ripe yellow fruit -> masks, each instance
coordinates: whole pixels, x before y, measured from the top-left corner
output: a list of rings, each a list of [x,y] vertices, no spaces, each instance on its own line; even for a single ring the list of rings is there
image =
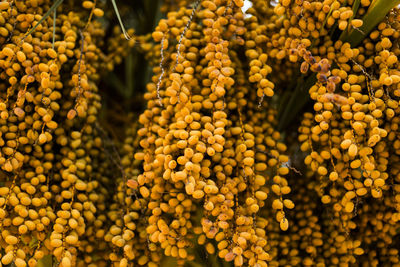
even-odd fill
[[[346,212],[353,212],[354,208],[354,203],[350,201],[346,203],[344,208]]]
[[[352,22],[351,23],[353,27],[358,28],[362,26],[363,24],[363,20],[359,19],[354,19],[350,21]]]
[[[104,12],[103,10],[99,8],[95,8],[93,11],[93,14],[98,17],[102,17],[104,16]]]
[[[18,238],[14,236],[10,235],[6,236],[5,239],[6,243],[10,245],[14,245],[18,243]]]
[[[289,199],[284,199],[283,203],[285,207],[289,209],[293,209],[295,206],[293,202],[294,201],[292,201]]]
[[[283,231],[287,231],[289,226],[288,220],[285,218],[283,218],[280,222],[280,229]]]
[[[67,257],[63,257],[61,261],[61,265],[64,267],[68,267],[72,266],[71,264],[71,260]]]
[[[280,210],[283,209],[283,204],[281,200],[277,199],[275,199],[272,203],[272,208],[276,210]]]
[[[263,201],[263,200],[267,199],[267,195],[268,196],[266,192],[261,191],[257,191],[255,194],[255,197],[258,199]]]
[[[8,2],[4,1],[5,2],[0,2],[0,10],[3,10],[1,11],[6,10],[10,7],[10,6]]]
[[[13,258],[13,253],[14,252],[10,251],[4,255],[1,259],[1,262],[5,265],[6,265],[10,264],[13,260],[14,256]]]
[[[358,150],[356,145],[355,144],[351,144],[348,149],[348,152],[349,156],[354,157],[357,155]]]
[[[82,4],[83,7],[87,9],[89,9],[93,8],[94,4],[92,1],[83,1]]]

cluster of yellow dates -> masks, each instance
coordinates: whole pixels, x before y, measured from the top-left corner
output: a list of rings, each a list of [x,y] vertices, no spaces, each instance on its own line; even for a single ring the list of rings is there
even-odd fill
[[[127,42],[118,29],[109,34],[99,18],[104,16],[104,3],[100,1],[64,1],[54,15],[46,16],[54,1],[46,0],[1,0],[0,9],[0,261],[3,266],[14,264],[18,267],[43,265],[50,260],[61,266],[162,266],[168,257],[176,258],[174,264],[180,266],[199,260],[198,253],[214,254],[226,264],[240,266],[400,266],[400,155],[399,119],[400,75],[399,55],[400,15],[398,8],[391,9],[377,26],[367,30],[365,17],[382,5],[382,0],[291,0],[269,1],[218,0],[162,1],[161,12],[166,15],[160,19],[151,35],[137,36]],[[124,141],[110,140],[100,121],[101,98],[99,86],[103,73],[112,71],[134,47],[144,53],[154,73],[144,92],[145,105],[143,113],[133,116]],[[303,86],[298,102],[305,98],[309,106],[297,109],[300,127],[280,128],[283,111],[289,100]],[[360,43],[351,38],[358,34],[363,36]],[[253,5],[245,11],[245,4]]]
[[[23,1],[4,1],[0,1],[0,195],[0,261],[2,266],[37,266],[40,261],[42,265],[50,259],[62,266],[99,266],[99,259],[106,263],[110,247],[104,238],[105,232],[108,228],[108,203],[111,197],[107,189],[113,186],[111,164],[104,152],[104,138],[98,123],[98,116],[101,105],[97,85],[101,72],[113,69],[115,54],[105,53],[104,42],[105,31],[100,22],[92,18],[103,16],[104,12],[91,1],[75,2],[83,6],[74,12],[65,4],[58,8],[55,16],[43,17],[54,1],[41,0]],[[133,43],[123,41],[126,48]],[[114,40],[124,40],[118,34]]]

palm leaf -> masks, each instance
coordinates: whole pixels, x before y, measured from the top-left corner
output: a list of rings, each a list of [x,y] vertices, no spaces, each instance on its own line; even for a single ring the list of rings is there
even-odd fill
[[[128,40],[132,39],[131,38],[125,29],[117,6],[115,0],[111,0],[112,3],[116,14],[121,28],[126,39]]]
[[[389,1],[387,0],[376,0],[369,8],[363,18],[363,25],[358,29],[353,29],[346,35],[341,38],[342,41],[350,43],[352,47],[359,45],[362,41],[385,17],[391,9],[400,4],[400,0]]]

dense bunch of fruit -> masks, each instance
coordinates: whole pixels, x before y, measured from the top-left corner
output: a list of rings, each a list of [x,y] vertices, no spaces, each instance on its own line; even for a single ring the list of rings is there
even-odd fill
[[[161,43],[153,48],[160,51],[160,65],[154,68],[155,75],[145,96],[148,101],[147,109],[138,120],[144,127],[138,131],[142,151],[136,154],[136,159],[143,160],[143,171],[137,178],[134,186],[149,203],[149,222],[147,233],[151,244],[159,243],[166,255],[189,260],[193,233],[199,244],[204,245],[209,253],[214,253],[236,265],[265,266],[269,261],[271,265],[321,264],[325,265],[352,264],[399,264],[397,245],[399,206],[396,147],[398,143],[396,121],[399,74],[397,58],[400,51],[397,42],[399,26],[397,10],[393,9],[362,43],[351,46],[354,31],[363,33],[363,16],[381,3],[366,1],[327,1],[280,1],[275,7],[265,1],[252,1],[254,7],[246,12],[251,15],[246,19],[240,9],[243,1],[200,1],[200,8],[182,8],[177,12],[169,12],[166,19],[161,20],[153,35],[154,40]],[[304,161],[310,168],[305,175],[292,181],[293,196],[300,205],[288,235],[278,230],[288,230],[288,219],[283,209],[295,208],[293,202],[283,197],[291,191],[285,178],[290,166],[288,157],[281,154],[286,150],[276,129],[276,100],[273,93],[284,94],[289,76],[311,76],[310,97],[314,102],[314,113],[305,113],[299,137],[301,151],[309,152]],[[372,222],[379,225],[383,234],[372,237],[374,229]],[[321,205],[306,202],[317,201],[319,194],[323,206],[332,207],[321,213]],[[371,210],[381,215],[382,219],[372,218]],[[200,219],[201,229],[196,225]]]
[[[282,0],[278,1],[251,0],[252,7],[244,13],[244,0],[161,1],[160,10],[165,16],[158,21],[153,33],[126,40],[118,27],[107,29],[101,1],[66,1],[57,9],[52,9],[53,0],[3,1],[0,5],[0,258],[2,265],[34,266],[50,257],[61,266],[161,266],[166,257],[173,256],[179,266],[199,260],[195,257],[202,249],[235,266],[399,266],[400,200],[400,149],[399,124],[400,70],[399,57],[400,14],[395,1],[389,5],[383,0]],[[154,72],[144,92],[145,105],[143,113],[126,116],[130,122],[123,142],[109,138],[100,121],[102,73],[110,72],[128,56],[133,46],[142,52]],[[290,124],[301,124],[297,131]]]
[[[63,267],[78,265],[85,266],[98,260],[101,251],[109,251],[100,229],[107,229],[107,203],[111,197],[107,189],[113,185],[111,168],[112,164],[103,151],[103,139],[98,122],[98,116],[101,105],[97,86],[102,70],[112,70],[115,55],[103,53],[104,28],[98,21],[91,20],[92,16],[101,17],[104,12],[92,2],[86,0],[76,11],[62,6],[57,10],[56,21],[50,15],[40,22],[53,1],[1,1],[0,6],[1,11],[0,32],[0,78],[0,167],[0,224],[1,264],[7,265],[13,262],[17,266],[35,266],[45,255],[53,255]]]
[[[284,210],[294,208],[293,202],[284,196],[291,192],[284,175],[288,174],[288,157],[282,154],[287,148],[279,140],[281,135],[274,129],[276,113],[266,102],[259,102],[256,90],[251,90],[246,65],[251,66],[250,79],[269,95],[273,95],[273,84],[265,78],[271,68],[266,64],[267,54],[247,46],[245,53],[252,61],[242,64],[237,51],[246,41],[251,42],[251,33],[246,34],[246,25],[240,2],[230,4],[226,1],[201,1],[199,10],[182,8],[177,12],[170,12],[166,19],[162,19],[153,34],[164,59],[160,66],[154,69],[155,74],[146,94],[147,110],[138,118],[143,127],[138,130],[142,151],[135,154],[136,160],[143,160],[143,172],[138,175],[136,180],[138,193],[148,201],[148,224],[146,230],[150,246],[161,247],[166,255],[178,258],[178,263],[193,259],[190,250],[194,237],[200,245],[204,245],[209,253],[216,253],[227,261],[234,261],[236,265],[248,264],[265,266],[270,257],[266,250],[268,245],[265,228],[274,216],[283,231],[289,227]],[[176,42],[176,49],[168,43]],[[266,212],[272,208],[275,212]]]
[[[325,42],[324,53],[319,52],[320,56],[330,59],[332,66],[330,72],[324,72],[325,76],[333,75],[326,84],[322,79],[308,90],[314,103],[314,113],[306,113],[299,129],[299,139],[302,151],[307,151],[305,162],[311,170],[310,174],[316,177],[319,181],[315,188],[321,198],[322,203],[330,208],[333,224],[338,226],[337,231],[340,236],[347,237],[340,239],[341,246],[347,249],[336,253],[346,255],[350,250],[354,256],[341,257],[337,256],[335,262],[355,264],[357,255],[364,254],[359,258],[360,262],[371,262],[374,266],[387,264],[391,266],[399,266],[398,248],[400,244],[398,240],[400,213],[400,192],[398,171],[399,165],[398,149],[399,141],[397,122],[399,113],[400,70],[398,60],[400,53],[397,40],[400,35],[399,15],[396,10],[387,15],[384,22],[379,23],[376,29],[371,32],[360,45],[351,47],[349,43],[338,41]],[[361,8],[358,13],[364,14],[369,6],[361,1]],[[335,86],[330,86],[329,81],[332,77],[340,82]],[[361,24],[353,20],[351,24]]]

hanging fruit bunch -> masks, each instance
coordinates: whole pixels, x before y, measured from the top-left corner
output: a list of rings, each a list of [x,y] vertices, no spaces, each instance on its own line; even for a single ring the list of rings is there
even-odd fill
[[[280,1],[277,5],[267,1],[251,1],[253,6],[243,15],[243,1],[195,1],[191,7],[169,12],[159,23],[152,35],[156,44],[152,49],[159,52],[159,64],[153,68],[155,74],[145,93],[147,108],[138,119],[143,126],[139,131],[141,151],[136,153],[135,158],[142,161],[142,172],[132,180],[131,185],[148,203],[148,246],[155,244],[163,249],[165,255],[177,258],[179,263],[192,260],[195,243],[205,247],[206,251],[238,266],[315,265],[364,264],[371,261],[375,264],[397,264],[398,204],[396,154],[397,135],[393,121],[398,111],[398,68],[397,57],[400,51],[397,44],[399,26],[397,9],[380,1]],[[307,105],[315,109],[304,113],[297,142],[293,139],[285,145],[279,131],[293,135],[288,126],[293,120],[293,113],[309,110]],[[302,176],[291,166],[292,162],[285,154],[287,145],[297,147],[306,154],[296,151],[294,156],[305,155],[304,162],[310,168]],[[381,229],[382,234],[375,235],[372,225]],[[288,193],[300,204],[296,209]],[[373,212],[383,215],[378,218],[370,218]],[[287,211],[294,208],[299,212],[294,215]]]
[[[0,258],[2,265],[35,266],[191,266],[399,266],[400,200],[400,167],[398,123],[400,88],[399,42],[400,24],[399,1],[369,0],[310,0],[250,1],[236,0],[150,1],[143,4],[111,1],[27,1],[1,0],[0,5]],[[144,99],[142,110],[129,106],[133,98]],[[149,11],[148,23],[131,9]],[[123,20],[137,29],[138,34],[124,28]],[[144,31],[148,24],[156,23],[151,34]],[[124,124],[106,121],[118,115]],[[132,69],[141,73],[132,81]],[[112,6],[117,13],[107,12],[107,5]],[[105,103],[120,103],[119,108]]]
[[[51,1],[1,1],[0,6],[1,11],[0,64],[1,73],[0,94],[0,184],[0,226],[1,262],[4,266],[13,263],[17,266],[36,266],[39,261],[51,254],[63,267],[96,262],[103,251],[109,250],[101,232],[107,225],[107,203],[111,197],[107,189],[112,183],[112,164],[105,156],[98,118],[101,105],[97,86],[101,72],[113,70],[113,55],[103,53],[105,30],[95,18],[103,16],[103,10],[90,1],[85,1],[76,10],[63,3],[57,10]],[[97,259],[91,256],[96,252]]]

